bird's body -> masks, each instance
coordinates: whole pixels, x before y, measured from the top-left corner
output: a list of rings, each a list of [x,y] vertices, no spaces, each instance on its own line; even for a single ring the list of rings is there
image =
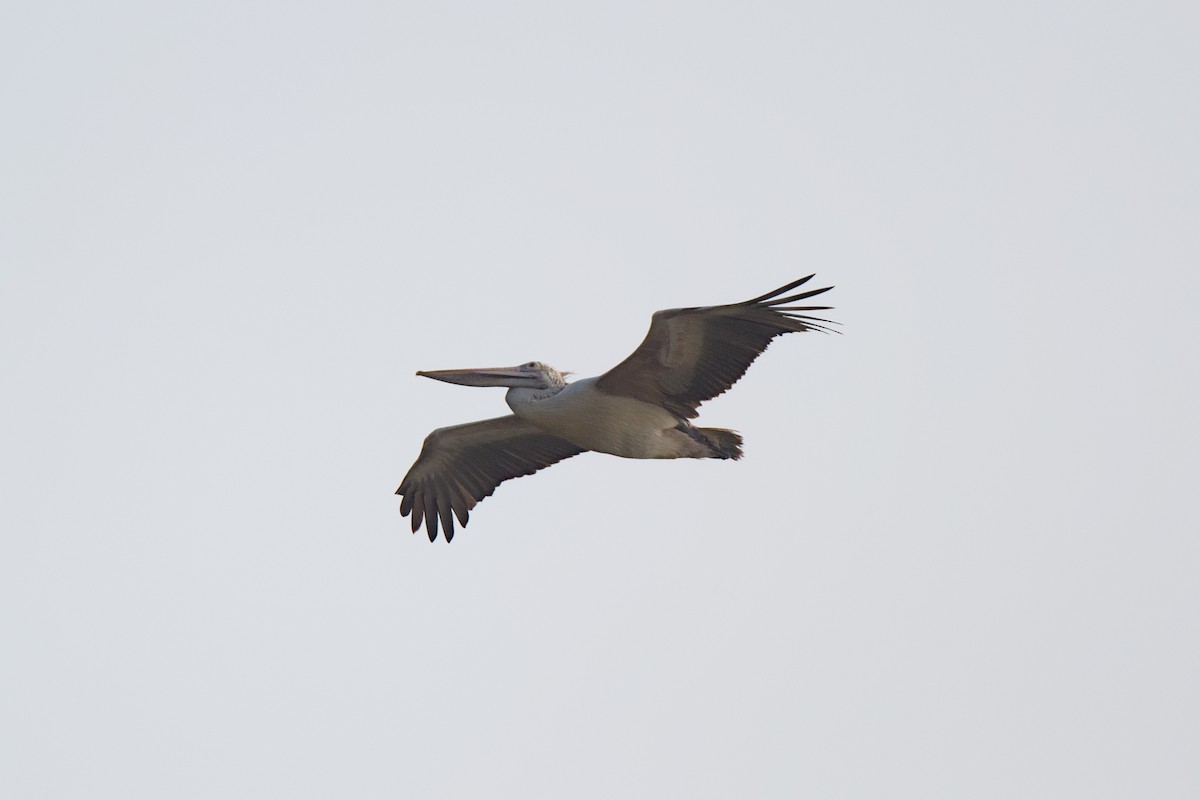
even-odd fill
[[[715,457],[694,439],[679,429],[680,420],[662,407],[631,398],[601,393],[596,387],[598,378],[589,378],[573,382],[552,395],[539,399],[528,399],[519,395],[526,390],[510,389],[505,399],[515,415],[546,432],[566,440],[584,449],[628,458],[653,459],[695,457]]]
[[[786,304],[822,293],[830,287],[785,297],[780,296],[811,279],[812,275],[745,303],[657,311],[645,341],[627,359],[603,375],[567,383],[559,370],[536,361],[509,368],[417,372],[422,376],[469,386],[509,386],[506,399],[512,415],[439,429],[428,435],[420,456],[400,485],[402,515],[411,513],[414,533],[424,522],[432,541],[441,522],[447,541],[453,539],[455,516],[465,528],[469,510],[505,480],[528,474],[588,450],[629,458],[650,459],[699,458],[740,459],[742,438],[731,430],[692,426],[699,404],[722,393],[736,382],[774,337],[785,333],[824,329],[825,320],[799,313],[829,308]]]

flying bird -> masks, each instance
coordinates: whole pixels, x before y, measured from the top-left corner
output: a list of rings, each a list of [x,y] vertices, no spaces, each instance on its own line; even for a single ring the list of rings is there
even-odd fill
[[[807,314],[833,307],[792,305],[830,290],[833,286],[788,295],[815,276],[810,275],[753,299],[736,304],[663,310],[654,313],[647,337],[629,357],[603,375],[567,383],[561,371],[537,361],[501,368],[419,371],[415,375],[467,386],[508,387],[505,399],[513,414],[434,430],[425,440],[422,451],[398,487],[401,515],[411,515],[414,534],[424,522],[430,541],[436,540],[440,523],[447,543],[454,538],[454,517],[466,528],[470,510],[506,480],[522,477],[589,450],[629,458],[712,458],[737,460],[742,457],[742,437],[733,430],[692,426],[699,405],[729,390],[777,335],[815,330],[830,332],[831,321]]]

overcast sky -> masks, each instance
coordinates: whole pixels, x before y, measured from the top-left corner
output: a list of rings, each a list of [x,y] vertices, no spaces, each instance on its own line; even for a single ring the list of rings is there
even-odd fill
[[[1191,798],[1200,796],[1200,636],[1196,302],[1200,289],[1200,24],[1192,3],[794,3],[14,2],[0,10],[0,348],[4,375],[0,488],[0,793],[13,798]],[[503,392],[417,379],[414,370],[507,365],[537,358],[585,377],[606,371],[639,344],[655,309],[744,300],[816,271],[845,333],[781,338],[729,394],[702,407],[701,425],[737,428],[747,439],[744,461],[635,462],[591,453],[500,487],[450,545],[410,534],[393,492],[432,428],[504,414]]]

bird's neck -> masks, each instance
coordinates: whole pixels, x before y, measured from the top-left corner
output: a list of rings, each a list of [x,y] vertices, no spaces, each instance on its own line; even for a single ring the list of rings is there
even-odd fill
[[[510,409],[516,412],[519,406],[527,406],[551,398],[563,390],[564,386],[553,386],[545,389],[539,389],[524,387],[515,387],[508,389],[505,399]]]

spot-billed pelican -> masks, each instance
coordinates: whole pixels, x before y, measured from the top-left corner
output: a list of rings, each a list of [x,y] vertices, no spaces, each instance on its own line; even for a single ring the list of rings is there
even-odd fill
[[[696,417],[698,405],[727,391],[777,336],[790,332],[827,331],[831,321],[801,313],[826,310],[832,307],[788,305],[827,292],[832,286],[782,297],[815,276],[810,275],[754,299],[735,304],[656,311],[645,340],[628,358],[601,376],[567,383],[561,371],[537,361],[506,368],[418,371],[417,375],[462,385],[509,387],[505,399],[513,413],[502,417],[437,429],[426,438],[421,452],[398,488],[401,515],[411,515],[414,534],[424,521],[431,542],[436,538],[440,522],[447,542],[454,536],[454,516],[465,528],[471,509],[506,480],[527,475],[588,450],[630,458],[742,458],[742,437],[733,430],[695,427],[688,421]]]

